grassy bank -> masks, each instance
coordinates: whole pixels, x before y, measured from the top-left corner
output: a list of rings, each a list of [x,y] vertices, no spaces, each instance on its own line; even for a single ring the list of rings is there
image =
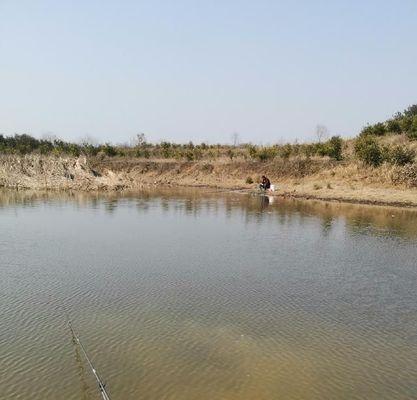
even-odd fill
[[[417,188],[398,182],[396,177],[404,175],[408,167],[385,164],[379,167],[367,166],[362,163],[353,161],[337,161],[323,158],[311,159],[291,158],[287,160],[277,159],[266,162],[222,159],[218,159],[214,162],[154,159],[150,160],[123,157],[101,158],[91,158],[58,157],[34,155],[24,156],[0,156],[0,186],[20,189],[93,191],[98,190],[131,190],[155,185],[164,187],[177,186],[204,186],[224,189],[253,190],[261,174],[267,174],[278,187],[277,195],[286,196],[378,204],[409,205],[417,206]]]
[[[417,140],[417,106],[412,106],[387,121],[373,125],[367,125],[355,139],[343,139],[337,136],[314,143],[277,144],[269,146],[259,146],[251,144],[230,145],[180,144],[165,142],[154,144],[148,143],[143,135],[139,135],[131,145],[120,145],[83,143],[68,143],[58,139],[36,139],[28,135],[0,136],[0,186],[18,188],[66,190],[114,190],[133,189],[155,184],[165,186],[175,185],[200,186],[246,190],[254,189],[262,174],[266,174],[278,187],[278,195],[360,202],[403,205],[417,205],[417,165],[416,160]]]

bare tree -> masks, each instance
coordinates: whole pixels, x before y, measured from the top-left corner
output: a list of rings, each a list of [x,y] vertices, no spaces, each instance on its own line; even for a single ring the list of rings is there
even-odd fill
[[[236,132],[234,132],[231,136],[233,146],[236,147],[239,145],[240,141],[240,137],[238,133]]]
[[[329,131],[327,127],[325,125],[319,124],[316,127],[315,133],[319,143],[327,139],[329,135]]]
[[[141,147],[145,146],[147,142],[146,135],[143,133],[138,133],[133,139],[132,137],[131,143],[132,147]]]
[[[42,134],[41,139],[48,141],[52,143],[58,140],[59,139],[57,135],[56,135],[52,132],[46,132]]]
[[[79,140],[79,143],[82,145],[93,146],[97,146],[99,143],[97,139],[87,134]]]

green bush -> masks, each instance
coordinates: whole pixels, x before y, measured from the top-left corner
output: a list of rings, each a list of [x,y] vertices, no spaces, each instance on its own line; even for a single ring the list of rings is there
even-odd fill
[[[403,117],[399,122],[402,132],[408,133],[411,129],[413,124],[413,117],[411,116],[407,116],[409,117]]]
[[[81,153],[80,150],[79,146],[75,144],[68,144],[68,145],[65,152],[66,153],[76,157],[79,157]]]
[[[316,154],[322,157],[324,157],[328,155],[328,149],[326,144],[324,143],[316,143],[316,148],[315,146],[316,152]]]
[[[27,154],[32,152],[38,149],[39,145],[39,140],[36,139],[27,134],[24,134],[20,135],[16,135],[9,140],[9,145],[11,145],[11,147],[14,147],[15,151],[21,154]]]
[[[160,143],[160,146],[162,150],[162,157],[165,158],[171,158],[173,155],[172,147],[171,143],[164,141]]]
[[[403,166],[410,163],[413,163],[416,155],[414,150],[406,147],[404,146],[396,146],[390,149],[389,150],[388,155],[388,159],[387,161],[393,164]]]
[[[101,145],[101,149],[104,153],[106,155],[110,157],[116,156],[117,154],[117,152],[114,146],[113,146],[109,143],[105,143],[102,147]]]
[[[342,160],[342,152],[343,142],[340,136],[333,136],[328,142],[328,156],[338,161]]]
[[[387,131],[392,133],[399,134],[402,132],[401,126],[399,120],[397,119],[391,119],[386,122],[386,127]]]
[[[410,106],[403,112],[404,116],[409,117],[417,116],[417,104],[415,104]]]
[[[314,153],[322,157],[327,156],[338,161],[342,160],[342,153],[343,141],[340,136],[334,136],[325,143],[315,143]]]
[[[417,115],[413,117],[412,117],[410,126],[407,132],[407,136],[412,140],[416,140],[417,138]]]
[[[189,161],[193,161],[195,158],[194,151],[193,151],[190,149],[185,152],[185,158]]]
[[[100,150],[99,146],[95,146],[95,145],[85,142],[81,144],[81,146],[80,151],[89,156],[96,156]]]
[[[385,123],[377,123],[373,125],[368,125],[363,128],[360,134],[362,136],[370,135],[381,136],[385,135],[387,132],[386,128],[384,124]]]
[[[246,179],[246,184],[253,184],[254,181],[253,181],[252,177],[248,176]]]
[[[315,144],[306,144],[302,146],[301,152],[308,158],[315,155],[317,151],[316,148]]]
[[[248,145],[248,150],[249,156],[253,159],[255,159],[257,156],[257,150],[256,146],[252,145]]]
[[[39,152],[44,155],[49,153],[52,152],[53,148],[53,144],[51,142],[47,141],[41,141],[40,145],[39,146]]]
[[[257,151],[257,158],[261,161],[265,161],[273,159],[277,156],[277,150],[276,148],[272,146],[273,147],[263,147]]]
[[[413,128],[413,124],[414,118],[417,118],[417,104],[409,106],[404,112],[399,112],[394,115],[393,118],[388,120],[384,123],[380,122],[373,125],[368,125],[363,128],[360,134],[362,136],[371,135],[378,136],[382,136],[388,133],[396,133],[394,134],[406,133],[412,139],[417,139],[417,121],[416,124],[416,129]]]
[[[383,160],[381,147],[379,145],[376,138],[372,135],[366,135],[358,138],[355,143],[354,148],[355,154],[357,158],[363,162],[368,165],[375,166],[379,166]]]
[[[141,150],[141,154],[142,154],[141,156],[147,159],[149,159],[151,156],[151,154],[149,150],[145,148],[146,149]]]

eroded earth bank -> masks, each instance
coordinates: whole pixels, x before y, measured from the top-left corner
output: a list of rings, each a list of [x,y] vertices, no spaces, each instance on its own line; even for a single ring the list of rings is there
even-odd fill
[[[376,204],[386,204],[404,206],[417,206],[417,170],[414,165],[401,167],[388,165],[377,168],[368,167],[356,162],[339,162],[329,159],[280,159],[267,162],[220,159],[212,162],[204,161],[181,161],[177,160],[97,157],[63,157],[32,155],[21,156],[11,155],[0,156],[0,187],[19,189],[47,190],[96,191],[132,190],[155,185],[164,187],[175,186],[199,186],[247,191],[256,190],[258,178],[263,174],[267,175],[278,189],[273,195]]]

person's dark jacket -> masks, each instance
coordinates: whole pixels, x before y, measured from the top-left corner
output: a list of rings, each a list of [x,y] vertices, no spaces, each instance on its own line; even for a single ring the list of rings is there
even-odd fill
[[[261,184],[264,189],[269,189],[271,185],[270,180],[266,177],[265,176],[262,180]]]

